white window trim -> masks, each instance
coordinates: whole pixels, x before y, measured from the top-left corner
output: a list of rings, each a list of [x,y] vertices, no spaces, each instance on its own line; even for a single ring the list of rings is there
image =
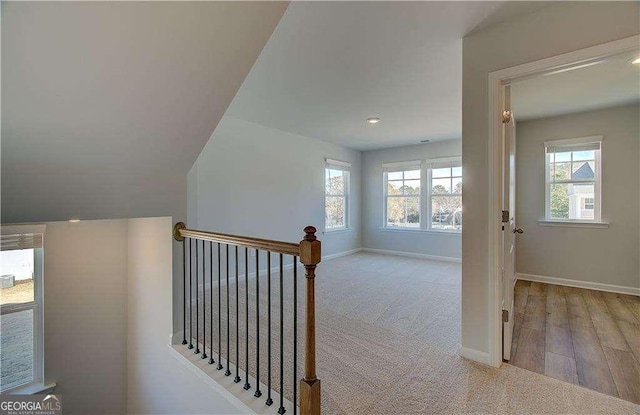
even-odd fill
[[[24,225],[4,225],[0,226],[0,234],[5,235],[36,234],[42,234],[42,249],[38,249],[34,250],[34,301],[29,303],[5,305],[0,306],[0,315],[29,310],[33,310],[33,339],[34,345],[33,368],[33,379],[31,382],[2,391],[2,393],[15,393],[19,391],[24,391],[24,393],[36,393],[44,388],[44,285],[43,281],[44,267],[44,248],[46,224],[26,224]]]
[[[382,164],[383,172],[383,221],[381,230],[385,231],[400,232],[419,232],[435,234],[440,234],[461,235],[461,230],[452,230],[432,228],[431,219],[431,200],[432,196],[431,181],[432,169],[439,164],[453,163],[462,165],[462,156],[451,156],[431,159],[384,163]],[[414,169],[418,166],[421,172],[420,177],[421,185],[419,198],[420,200],[420,227],[406,227],[388,226],[387,217],[388,189],[388,172],[393,170]],[[427,191],[423,191],[426,186]]]
[[[602,220],[601,212],[602,210],[601,189],[602,175],[602,156],[604,135],[593,136],[545,141],[544,146],[545,196],[545,217],[537,222],[542,226],[562,226],[585,227],[584,224],[599,224],[604,226],[595,226],[595,228],[608,228],[609,223]],[[582,180],[587,183],[594,182],[594,219],[566,219],[552,218],[550,208],[550,178],[548,165],[550,156],[547,152],[547,147],[559,147],[566,146],[568,147],[583,144],[591,144],[594,143],[600,143],[600,149],[595,152],[595,163],[594,180]],[[555,183],[579,183],[581,180],[562,180]]]
[[[323,234],[338,232],[343,232],[351,230],[350,225],[350,198],[351,184],[350,186],[351,178],[351,163],[328,158],[325,158],[324,181],[323,187],[324,189],[325,213],[324,217],[325,219]],[[326,197],[345,197],[344,226],[327,228],[326,217]],[[343,170],[346,174],[345,192],[344,196],[327,194],[326,189],[326,170],[331,168],[333,167],[337,170]]]

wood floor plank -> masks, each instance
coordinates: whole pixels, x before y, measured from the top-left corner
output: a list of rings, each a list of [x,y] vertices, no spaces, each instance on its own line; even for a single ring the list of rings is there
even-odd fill
[[[547,292],[546,310],[547,314],[546,321],[547,326],[548,324],[569,328],[569,319],[568,314],[567,299],[561,286],[553,285],[549,285]]]
[[[612,378],[608,364],[597,335],[593,332],[591,333],[578,331],[574,331],[572,334],[579,384],[588,388],[607,394],[614,396],[618,396],[616,388]]]
[[[526,305],[528,296],[529,288],[529,282],[520,280],[516,282],[514,290],[514,312],[524,312]]]
[[[640,324],[640,320],[636,318],[630,307],[627,304],[619,295],[615,293],[603,292],[601,295],[607,305],[611,315],[617,321],[624,321],[629,323]]]
[[[519,367],[539,373],[544,374],[545,370],[544,333],[541,331],[528,328],[522,327],[519,334],[517,351],[511,363]]]
[[[572,358],[566,356],[553,353],[547,351],[545,354],[545,375],[553,377],[557,379],[576,384],[579,384],[575,360]]]
[[[529,288],[529,296],[545,296],[548,284],[546,284],[538,282],[531,282]]]
[[[610,314],[599,311],[594,311],[592,307],[589,312],[592,313],[592,320],[594,327],[602,345],[625,351],[629,351],[629,349],[626,341],[618,326],[613,318]]]
[[[635,317],[640,321],[640,296],[635,296],[623,294],[618,294],[619,298],[627,305]]]
[[[630,323],[622,321],[617,322],[619,328],[628,344],[629,348],[636,358],[639,363],[640,361],[640,325]]]
[[[591,314],[598,313],[609,313],[609,309],[600,292],[595,290],[584,289],[582,292],[584,298],[588,309]]]
[[[573,359],[574,355],[571,332],[568,326],[559,326],[548,324],[547,323],[545,331],[545,352],[564,356]]]
[[[523,321],[522,326],[534,330],[544,331],[546,316],[546,296],[529,295]]]
[[[640,404],[640,371],[639,364],[630,352],[610,348],[605,346],[603,349],[610,368],[611,373],[620,398],[639,404]]]

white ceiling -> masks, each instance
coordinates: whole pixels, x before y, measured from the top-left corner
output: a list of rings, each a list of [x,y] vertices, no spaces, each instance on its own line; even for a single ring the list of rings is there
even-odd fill
[[[165,206],[174,202],[184,204],[186,175],[227,108],[285,10],[288,3],[276,2],[2,2],[2,221],[34,221],[68,219],[72,215],[84,219],[175,214]]]
[[[545,117],[592,110],[640,102],[640,65],[632,65],[629,60],[640,55],[640,46],[636,54],[626,54],[618,56],[594,65],[563,72],[536,77],[514,83],[511,88],[512,100],[512,109],[517,120],[522,121]]]
[[[291,4],[229,108],[228,115],[282,130],[320,139],[360,150],[415,144],[424,139],[436,140],[461,138],[462,98],[462,39],[465,34],[523,13],[531,12],[549,4],[544,2],[352,2],[298,2]],[[376,125],[369,125],[364,120],[369,117],[380,117],[382,121]]]

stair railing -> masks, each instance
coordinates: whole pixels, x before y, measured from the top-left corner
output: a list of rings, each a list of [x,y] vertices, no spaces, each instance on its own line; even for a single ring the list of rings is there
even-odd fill
[[[320,415],[320,381],[316,375],[315,335],[315,272],[317,264],[321,262],[321,242],[315,237],[316,229],[312,226],[304,227],[305,237],[298,243],[293,243],[188,229],[183,222],[178,222],[173,229],[174,238],[183,243],[183,306],[184,314],[182,343],[203,359],[207,359],[207,328],[209,336],[209,364],[217,363],[216,369],[223,370],[226,361],[225,376],[232,376],[230,364],[233,360],[235,367],[234,382],[240,383],[240,339],[239,335],[240,315],[240,271],[243,265],[245,284],[244,288],[245,370],[244,390],[250,390],[249,375],[250,350],[249,329],[249,297],[255,295],[255,375],[256,383],[254,397],[258,398],[263,395],[260,386],[260,281],[266,277],[267,289],[267,398],[264,405],[272,406],[272,350],[271,260],[274,253],[278,257],[279,295],[279,383],[280,399],[278,413],[285,414],[284,399],[284,302],[283,293],[285,289],[283,260],[285,256],[292,256],[293,326],[293,367],[292,392],[293,413],[297,414],[298,404],[302,415]],[[297,260],[305,267],[306,292],[304,376],[299,382],[300,391],[298,403],[297,354]],[[231,340],[232,334],[230,322],[235,317],[235,357],[231,352]],[[249,270],[252,266],[255,271],[255,292],[250,294]],[[205,289],[207,274],[209,278],[209,305],[208,328],[206,310],[207,299]],[[233,282],[235,293],[235,316],[232,312],[230,290]],[[265,252],[265,269],[260,269],[260,251]],[[217,302],[214,294],[214,280],[217,276]],[[217,330],[217,345],[214,341],[214,325]],[[214,314],[214,303],[217,304],[217,320]],[[221,309],[224,295],[225,310]],[[204,288],[200,292],[200,280]],[[250,254],[256,259],[250,261]],[[203,334],[200,340],[200,327]],[[227,317],[223,323],[224,312]],[[200,306],[200,297],[204,302]],[[223,337],[226,343],[223,348]]]

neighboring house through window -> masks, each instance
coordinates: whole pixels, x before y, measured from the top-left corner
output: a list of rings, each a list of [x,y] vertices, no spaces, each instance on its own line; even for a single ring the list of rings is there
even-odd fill
[[[43,383],[43,244],[45,225],[2,225],[0,241],[1,245],[0,256],[0,300],[1,330],[0,361],[1,373],[0,386],[1,392],[15,391],[19,388]]]
[[[567,221],[601,221],[601,148],[602,136],[573,139],[549,141],[545,142],[546,163],[545,216],[546,220]]]
[[[349,191],[350,163],[325,158],[325,230],[329,231],[349,228]]]
[[[462,170],[460,157],[453,157],[422,161],[414,161],[383,164],[385,200],[384,213],[384,227],[389,228],[459,232],[462,227]]]

